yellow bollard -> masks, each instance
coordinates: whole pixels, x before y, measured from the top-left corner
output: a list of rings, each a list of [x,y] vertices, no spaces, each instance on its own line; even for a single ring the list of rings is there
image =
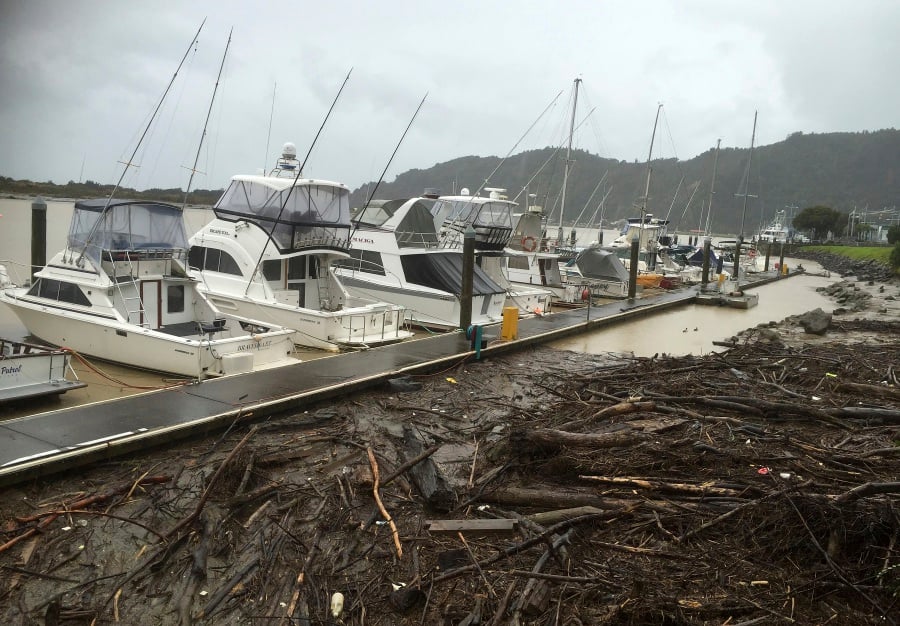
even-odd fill
[[[787,264],[783,264],[781,270],[782,268],[782,275],[787,275],[789,270],[788,271],[788,266]]]
[[[506,340],[513,340],[517,339],[518,307],[504,307],[502,311],[501,339]]]

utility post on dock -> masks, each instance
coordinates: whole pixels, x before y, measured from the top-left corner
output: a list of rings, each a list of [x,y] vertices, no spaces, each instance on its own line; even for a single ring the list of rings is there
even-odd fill
[[[31,242],[31,266],[30,278],[33,285],[35,273],[43,268],[46,264],[47,203],[41,197],[37,197],[31,204],[32,211]]]
[[[628,297],[630,300],[634,300],[636,293],[637,278],[639,258],[639,249],[640,241],[638,237],[633,237],[631,243],[630,257]]]
[[[471,225],[467,225],[463,235],[463,253],[462,276],[460,300],[460,314],[459,327],[465,332],[471,324],[472,316],[472,305],[474,276],[475,254],[475,232]]]
[[[702,288],[705,288],[709,281],[709,273],[711,245],[711,238],[707,236],[704,238],[702,264],[702,277],[701,284]]]

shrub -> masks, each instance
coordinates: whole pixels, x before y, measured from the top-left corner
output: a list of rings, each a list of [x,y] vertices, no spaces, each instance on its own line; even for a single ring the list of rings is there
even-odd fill
[[[897,244],[900,240],[900,225],[893,225],[895,226],[890,226],[887,232],[887,239],[888,243],[892,244]]]
[[[896,269],[900,269],[900,240],[896,243],[895,243],[890,255],[890,261],[892,268]]]

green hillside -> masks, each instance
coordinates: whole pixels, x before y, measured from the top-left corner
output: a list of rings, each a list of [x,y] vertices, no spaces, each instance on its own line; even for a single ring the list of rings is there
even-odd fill
[[[900,205],[900,130],[889,129],[871,132],[810,134],[794,133],[782,142],[756,148],[752,155],[748,202],[744,222],[744,234],[753,234],[784,207],[794,207],[789,214],[817,204],[848,212],[854,208],[874,210]],[[428,187],[449,195],[466,187],[473,192],[483,186],[507,189],[510,198],[521,194],[526,184],[533,199],[558,221],[565,151],[549,148],[522,152],[507,159],[488,182],[484,181],[502,161],[499,157],[464,156],[423,169],[412,169],[379,186],[375,197],[388,199],[420,195]],[[601,198],[608,192],[603,214],[605,223],[636,215],[647,177],[647,164],[600,157],[579,149],[573,153],[565,208],[565,222],[570,223],[583,213],[585,219],[597,214]],[[683,231],[701,227],[701,210],[708,205],[715,149],[711,149],[689,160],[663,159],[653,161],[648,212],[668,217],[676,228]],[[710,226],[714,233],[736,234],[742,221],[744,184],[749,149],[723,148],[719,154]],[[98,197],[108,193],[113,187],[92,182],[61,185],[14,180],[0,176],[0,192],[73,198]],[[119,197],[152,198],[181,204],[184,192],[177,189],[153,189],[142,192],[120,188]],[[193,204],[213,204],[222,190],[195,190],[189,200]],[[361,206],[374,186],[374,181],[352,192],[352,206]],[[596,187],[606,172],[604,186]]]
[[[824,205],[847,213],[855,207],[875,209],[900,205],[900,131],[893,129],[861,133],[793,134],[784,141],[753,150],[749,192],[744,229],[748,235],[770,220],[776,211],[793,206],[793,214],[808,206]],[[567,193],[565,220],[571,223],[583,210],[585,216],[594,215],[605,192],[609,191],[604,210],[605,222],[634,216],[646,183],[647,164],[611,160],[583,151],[574,152]],[[691,160],[653,160],[648,212],[668,217],[682,231],[700,226],[700,210],[708,204],[715,147]],[[394,181],[382,183],[375,195],[379,198],[395,198],[421,194],[425,188],[435,188],[447,195],[464,188],[476,191],[502,160],[498,157],[469,156],[400,174]],[[548,148],[516,154],[507,159],[486,186],[508,189],[508,197],[515,197],[538,171],[528,189],[547,212],[558,208],[565,152]],[[711,226],[715,233],[736,233],[740,226],[745,182],[749,149],[722,148],[719,153]],[[351,199],[356,207],[364,203],[373,182],[355,191]],[[606,182],[587,205],[588,198],[606,171]],[[699,185],[689,205],[692,184]]]

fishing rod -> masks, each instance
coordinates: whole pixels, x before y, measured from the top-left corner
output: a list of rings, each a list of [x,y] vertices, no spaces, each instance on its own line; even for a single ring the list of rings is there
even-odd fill
[[[308,159],[335,107],[350,77],[353,68],[351,68],[342,83],[317,132],[302,163],[299,167],[293,182],[284,195],[279,212],[273,222],[270,230],[267,234],[268,236],[257,260],[254,272],[248,281],[245,290],[245,295],[248,293],[254,276],[258,271],[269,242],[284,212],[290,198],[302,174],[303,169]]]
[[[232,39],[233,28],[232,26],[222,58],[216,81],[209,105],[206,118],[201,135],[190,176],[185,192],[182,209],[186,207],[187,201],[194,176],[197,171],[197,166],[211,113],[227,55],[228,50]]]
[[[551,108],[553,107],[563,92],[561,89],[554,98],[550,102],[503,158],[470,198],[477,197],[482,190],[487,186],[490,180],[508,159],[513,152],[524,139],[547,112]],[[472,200],[469,200],[468,204],[472,205]]]
[[[205,17],[192,39],[165,90],[155,108],[129,160],[125,163],[125,167],[114,188],[108,197],[101,213],[101,217],[107,210],[115,193],[120,186],[128,170],[133,164],[134,159],[170,90],[187,57],[198,41],[199,35],[205,23]],[[83,257],[88,245],[95,235],[102,220],[98,218],[92,226],[79,253],[76,263],[79,267],[83,267]]]
[[[362,208],[359,212],[360,217],[365,212],[372,200],[378,188],[383,181],[385,175],[408,132],[417,116],[427,97],[428,93],[426,92],[419,104],[414,113],[390,157],[381,175]],[[359,225],[359,220],[357,220],[355,225],[351,231],[350,239],[353,235],[358,229]]]

